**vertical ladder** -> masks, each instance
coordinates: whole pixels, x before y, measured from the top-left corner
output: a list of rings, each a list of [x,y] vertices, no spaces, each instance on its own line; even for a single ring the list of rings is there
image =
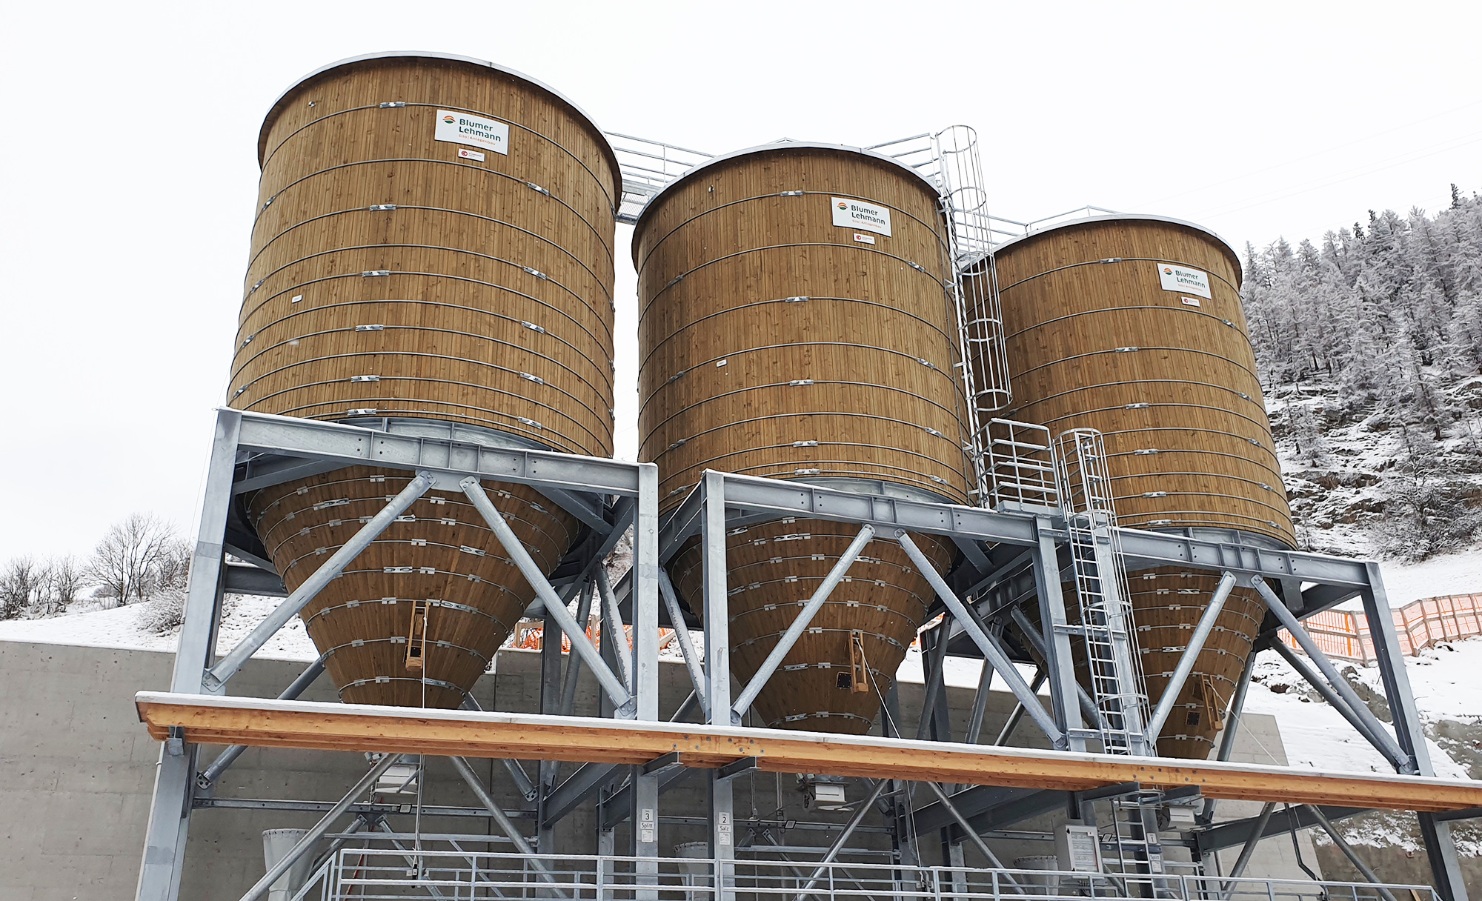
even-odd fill
[[[1092,724],[1090,737],[1100,740],[1105,754],[1148,755],[1154,752],[1147,740],[1148,701],[1135,641],[1135,625],[1118,538],[1112,488],[1101,434],[1093,429],[1073,429],[1058,436],[1056,452],[1060,502],[1069,535],[1070,565],[1081,621],[1073,628],[1083,644],[1089,694],[1100,720]],[[1106,859],[1109,869],[1121,873],[1131,895],[1134,884],[1145,898],[1157,895],[1158,883],[1148,877],[1163,872],[1162,855],[1155,816],[1161,793],[1138,791],[1110,799],[1111,816],[1102,833],[1103,843],[1114,850]]]
[[[1081,615],[1076,631],[1084,645],[1089,691],[1101,721],[1093,726],[1106,754],[1148,754],[1145,731],[1149,705],[1135,645],[1135,626],[1116,529],[1116,517],[1102,436],[1095,429],[1073,429],[1058,437],[1059,495],[1068,530],[1071,568]]]

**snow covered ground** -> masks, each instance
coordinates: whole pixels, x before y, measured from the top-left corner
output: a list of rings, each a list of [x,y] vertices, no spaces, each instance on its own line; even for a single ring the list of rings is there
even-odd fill
[[[1246,710],[1272,715],[1278,720],[1290,764],[1338,771],[1381,772],[1390,770],[1382,758],[1337,713],[1319,700],[1313,701],[1299,678],[1278,656],[1269,653],[1258,663]],[[1482,725],[1482,691],[1477,690],[1475,674],[1482,670],[1482,637],[1429,650],[1410,660],[1408,670],[1416,699],[1427,720],[1447,719]],[[0,640],[6,640],[168,651],[175,647],[176,633],[158,634],[143,626],[143,604],[127,607],[74,613],[51,618],[0,623]],[[1482,591],[1482,553],[1437,558],[1418,565],[1384,565],[1383,572],[1392,603],[1397,606],[1422,597]],[[228,651],[278,602],[275,598],[229,597],[220,633],[220,651]],[[297,618],[265,646],[260,656],[279,659],[312,660],[318,655]],[[978,684],[982,662],[956,658],[948,661],[948,683],[971,688]],[[1440,776],[1465,778],[1466,770],[1432,742],[1430,750]],[[898,674],[903,681],[922,681],[920,652],[912,650]],[[1357,668],[1358,678],[1379,692],[1379,676],[1376,668]]]

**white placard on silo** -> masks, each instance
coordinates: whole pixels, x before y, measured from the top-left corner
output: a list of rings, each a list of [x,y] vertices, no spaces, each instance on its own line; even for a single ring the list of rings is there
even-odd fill
[[[1212,297],[1208,275],[1206,272],[1170,263],[1156,263],[1162,290],[1195,294],[1207,299]]]
[[[889,208],[856,199],[833,197],[831,203],[834,226],[869,231],[886,236],[892,235]]]

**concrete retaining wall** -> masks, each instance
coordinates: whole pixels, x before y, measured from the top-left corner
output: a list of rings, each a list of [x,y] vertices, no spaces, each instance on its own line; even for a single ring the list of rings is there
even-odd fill
[[[4,725],[0,732],[0,809],[6,813],[0,828],[7,854],[0,872],[0,899],[7,901],[125,901],[133,899],[159,748],[138,722],[133,705],[134,692],[166,688],[172,660],[166,653],[0,641],[0,683],[4,692]],[[236,900],[263,873],[261,830],[310,825],[318,814],[209,809],[194,813],[181,898],[203,901]],[[253,748],[222,778],[219,797],[337,801],[367,768],[362,755]],[[748,819],[770,817],[841,821],[849,815],[804,811],[793,778],[764,774],[734,782],[739,841]],[[514,651],[501,654],[495,672],[481,681],[476,694],[484,708],[531,712],[539,706],[539,654]],[[231,684],[233,694],[273,697],[305,667],[301,662],[253,660]],[[425,803],[470,806],[476,804],[445,761],[432,760]],[[660,814],[704,817],[704,779],[691,776],[663,794]],[[560,852],[593,853],[591,811],[582,810],[563,821],[555,836]],[[1265,761],[1263,749],[1281,748],[1273,720],[1248,716],[1239,759]],[[1250,873],[1300,877],[1289,842],[1268,841]],[[510,779],[498,762],[475,761],[476,768],[496,786],[495,794],[512,811],[519,808]],[[482,818],[423,819],[424,829],[491,835],[490,823]],[[662,848],[705,838],[702,819],[662,826]],[[674,706],[688,693],[688,677],[678,664],[662,667],[663,698]],[[994,841],[1001,858],[1053,853],[1045,841]],[[984,734],[994,735],[1014,705],[1009,694],[993,693]],[[913,735],[921,698],[921,685],[901,685],[906,732]],[[959,731],[968,718],[969,692],[953,690],[949,695],[953,722]],[[788,843],[827,846],[830,833],[792,831]],[[579,691],[577,713],[596,714],[596,696],[590,681]],[[939,863],[940,851],[935,837],[921,837],[923,862]],[[333,700],[327,678],[306,693],[305,700]],[[868,830],[860,836],[870,846],[888,850],[889,836]],[[1031,744],[1037,730],[1027,720],[1018,728],[1016,744]],[[1054,816],[1015,826],[1019,832],[1049,829]],[[407,815],[395,828],[411,831],[412,818]],[[976,850],[968,850],[968,865],[979,864]],[[207,748],[201,759],[210,760],[218,749]],[[1304,836],[1305,859],[1315,859]],[[618,848],[628,839],[620,829]],[[851,781],[850,793],[863,790]]]

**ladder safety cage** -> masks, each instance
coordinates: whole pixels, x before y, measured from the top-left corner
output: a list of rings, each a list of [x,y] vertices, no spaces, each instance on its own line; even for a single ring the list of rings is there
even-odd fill
[[[947,227],[946,253],[950,277],[947,287],[958,326],[958,356],[967,407],[968,445],[980,449],[985,440],[981,424],[1012,401],[1004,331],[992,253],[995,229],[989,213],[975,129],[964,125],[954,125],[934,133],[918,135],[866,148],[886,155],[911,168],[938,188],[940,207]],[[986,498],[989,486],[979,453],[971,452],[981,498]]]

